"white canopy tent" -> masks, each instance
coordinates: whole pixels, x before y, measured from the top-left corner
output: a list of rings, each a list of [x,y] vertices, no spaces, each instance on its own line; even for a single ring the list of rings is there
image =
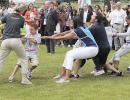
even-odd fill
[[[90,5],[92,4],[92,0],[78,0],[78,4],[79,4],[81,8],[85,5],[87,4]]]
[[[29,4],[30,3],[34,3],[36,1],[34,0],[9,0],[9,2],[20,3]]]

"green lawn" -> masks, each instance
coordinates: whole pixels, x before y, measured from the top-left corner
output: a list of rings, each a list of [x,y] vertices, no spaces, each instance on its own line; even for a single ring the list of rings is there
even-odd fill
[[[57,75],[60,70],[64,57],[65,52],[70,49],[68,48],[56,48],[58,52],[54,55],[50,55],[46,54],[46,49],[42,46],[41,45],[39,50],[40,60],[40,64],[39,68],[37,68],[33,74],[33,80],[32,78],[33,85],[29,86],[21,85],[20,82],[21,78],[20,77],[20,73],[17,73],[16,81],[12,83],[8,83],[8,77],[14,66],[16,62],[16,57],[14,53],[11,54],[7,59],[4,65],[3,71],[0,75],[0,100],[130,100],[130,72],[127,72],[126,69],[129,65],[129,61],[130,55],[122,58],[121,64],[120,68],[125,72],[125,76],[123,77],[118,77],[106,76],[106,75],[98,77],[93,77],[95,76],[90,75],[90,73],[93,69],[94,64],[90,61],[88,61],[88,62],[81,72],[82,77],[81,78],[76,80],[72,79],[70,84],[56,84],[52,79],[53,76]],[[110,56],[111,57],[113,53],[113,51]]]

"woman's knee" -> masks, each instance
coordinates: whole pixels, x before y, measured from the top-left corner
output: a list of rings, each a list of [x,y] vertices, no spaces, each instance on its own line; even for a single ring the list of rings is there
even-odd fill
[[[73,53],[72,51],[69,51],[66,53],[66,57],[72,57]]]

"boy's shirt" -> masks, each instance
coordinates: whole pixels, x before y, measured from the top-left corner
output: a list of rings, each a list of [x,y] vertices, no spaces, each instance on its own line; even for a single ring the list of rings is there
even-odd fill
[[[27,40],[25,44],[25,50],[29,52],[37,52],[38,46],[39,43],[40,45],[41,41],[41,34],[37,33],[38,34],[33,35],[30,33],[29,33],[25,36],[27,39]],[[30,39],[28,38],[32,38],[38,43],[34,43],[30,42]]]
[[[129,43],[130,43],[130,24],[127,30],[127,32],[123,33],[118,33],[117,36],[121,37],[125,37],[126,38],[126,42]]]

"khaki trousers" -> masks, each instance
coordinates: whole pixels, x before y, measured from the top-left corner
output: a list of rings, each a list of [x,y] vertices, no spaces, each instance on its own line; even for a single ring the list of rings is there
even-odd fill
[[[6,39],[2,41],[1,45],[0,56],[0,71],[1,71],[3,66],[3,62],[8,55],[9,55],[11,51],[14,51],[18,57],[19,60],[21,60],[21,70],[22,68],[21,72],[22,74],[26,74],[27,73],[28,63],[26,56],[25,50],[21,40],[20,38],[9,38],[11,39]]]

